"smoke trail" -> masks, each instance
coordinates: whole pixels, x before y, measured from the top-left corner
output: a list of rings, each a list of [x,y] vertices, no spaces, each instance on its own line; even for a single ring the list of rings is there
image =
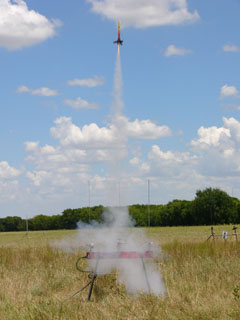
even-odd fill
[[[124,161],[127,157],[127,140],[125,127],[126,123],[126,119],[123,115],[123,109],[124,105],[122,97],[122,89],[123,85],[122,83],[122,79],[121,62],[119,54],[116,59],[114,77],[114,81],[113,100],[111,104],[110,123],[114,129],[114,135],[117,142],[116,147],[112,150],[111,157],[108,168],[109,172],[109,176],[111,183],[109,183],[108,201],[109,207],[119,205],[120,207],[121,201],[120,193],[121,189],[121,182],[123,175],[124,171],[123,166]]]
[[[98,224],[94,223],[91,227],[79,223],[79,232],[74,240],[71,244],[72,248],[82,246],[87,247],[89,242],[94,243],[94,247],[93,251],[99,252],[134,251],[140,252],[142,256],[144,252],[149,249],[149,240],[145,235],[143,230],[136,229],[131,228],[134,224],[129,215],[128,208],[114,205],[114,201],[109,201],[111,205],[104,213],[104,224]],[[140,259],[103,259],[99,261],[97,273],[102,274],[106,274],[117,268],[119,272],[118,281],[124,284],[129,293],[139,293],[137,292],[149,293],[149,285],[151,289],[151,293],[158,295],[164,295],[165,289],[159,269],[158,271],[152,260],[148,259],[145,266]],[[112,157],[109,167],[111,180],[114,182],[110,185],[109,199],[116,199],[115,195],[118,191],[116,187],[124,174],[122,167],[122,162],[127,156],[127,137],[125,133],[124,124],[123,108],[124,106],[122,98],[122,77],[120,56],[117,56],[115,68],[114,81],[114,96],[110,114],[111,124],[116,130],[115,135],[117,138],[117,147],[112,149]],[[57,244],[57,247],[69,249],[70,244],[66,239]],[[96,261],[88,260],[90,267],[94,270]],[[151,249],[157,255],[160,249],[151,245]]]
[[[114,82],[114,92],[113,99],[112,108],[113,122],[117,118],[122,115],[123,108],[122,91],[122,78],[121,63],[120,56],[117,56],[116,61],[115,67]]]

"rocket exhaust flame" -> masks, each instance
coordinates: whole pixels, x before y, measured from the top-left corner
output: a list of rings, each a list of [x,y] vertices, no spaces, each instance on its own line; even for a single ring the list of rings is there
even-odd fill
[[[122,45],[123,44],[123,40],[121,40],[120,35],[120,30],[121,26],[120,25],[120,20],[118,23],[118,39],[112,43],[116,43],[118,46],[118,57],[119,55],[119,45]]]

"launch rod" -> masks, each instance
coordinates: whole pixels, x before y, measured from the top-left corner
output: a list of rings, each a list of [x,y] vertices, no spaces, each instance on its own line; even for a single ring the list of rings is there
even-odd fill
[[[147,286],[148,288],[149,293],[150,295],[151,291],[149,280],[147,274],[146,268],[143,257],[141,257],[141,259],[143,267],[145,277]]]

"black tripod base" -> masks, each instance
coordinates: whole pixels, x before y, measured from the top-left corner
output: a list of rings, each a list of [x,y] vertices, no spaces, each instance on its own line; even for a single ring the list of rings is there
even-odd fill
[[[95,281],[97,277],[97,274],[94,274],[90,285],[88,296],[87,301],[90,301],[91,297],[94,284]]]

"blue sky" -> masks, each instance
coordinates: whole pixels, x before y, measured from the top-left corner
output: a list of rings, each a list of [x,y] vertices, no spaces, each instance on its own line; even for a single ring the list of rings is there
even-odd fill
[[[218,187],[240,198],[239,174],[240,170],[240,80],[240,43],[239,39],[240,19],[240,0],[224,0],[203,1],[189,0],[89,0],[52,1],[22,0],[14,1],[0,0],[0,31],[1,83],[0,152],[0,216],[15,215],[24,217],[39,214],[54,214],[62,212],[66,208],[82,207],[88,205],[109,204],[109,187],[114,190],[117,205],[120,185],[121,204],[147,203],[147,181],[150,180],[151,192],[151,203],[165,203],[174,199],[193,199],[197,189],[208,187]],[[124,121],[123,129],[126,133],[126,153],[122,160],[123,168],[121,176],[113,188],[109,164],[118,141],[109,116],[113,98],[114,76],[117,47],[113,43],[117,36],[117,20],[122,22],[121,36],[124,41],[121,51],[121,60],[123,83]],[[90,200],[88,186],[90,184]]]

